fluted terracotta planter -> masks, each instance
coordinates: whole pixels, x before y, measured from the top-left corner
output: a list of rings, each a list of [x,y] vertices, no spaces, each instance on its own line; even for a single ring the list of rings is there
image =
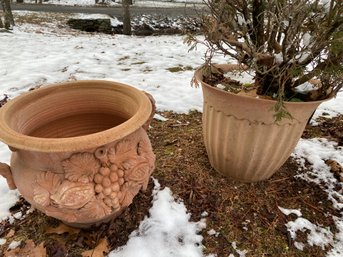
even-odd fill
[[[24,198],[39,210],[68,224],[74,226],[85,227],[107,221],[119,215],[126,207],[130,205],[134,197],[141,189],[145,190],[150,176],[154,168],[155,159],[149,139],[146,132],[155,110],[152,98],[143,92],[123,84],[106,81],[79,81],[48,86],[26,93],[6,103],[0,110],[0,139],[8,145],[13,152],[10,167],[5,164],[0,164],[0,174],[6,178],[10,189],[17,188]]]
[[[203,82],[201,70],[195,72],[195,78],[202,86],[204,102],[203,109],[203,129],[204,141],[210,163],[215,170],[232,179],[244,182],[254,182],[264,180],[269,178],[281,167],[291,154],[301,136],[309,118],[322,101],[304,102],[287,102],[284,104],[293,117],[293,119],[283,119],[280,123],[275,123],[273,108],[276,102],[272,100],[262,99],[230,93],[209,85]],[[224,71],[239,70],[239,65],[219,65]]]

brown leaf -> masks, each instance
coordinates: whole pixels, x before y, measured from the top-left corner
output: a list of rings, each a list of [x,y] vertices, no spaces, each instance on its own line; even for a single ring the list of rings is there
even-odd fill
[[[330,159],[328,160],[326,160],[325,163],[330,167],[330,171],[334,173],[343,173],[343,168],[337,161]]]
[[[98,244],[94,249],[90,250],[89,250],[82,252],[82,257],[102,257],[106,256],[104,254],[108,253],[109,249],[108,248],[108,243],[106,238],[102,238],[104,239],[100,239]]]
[[[11,229],[6,235],[5,238],[8,238],[6,239],[13,237],[15,233],[15,230]]]
[[[25,242],[25,246],[22,248],[16,248],[12,250],[8,251],[6,251],[4,256],[7,257],[45,257],[47,256],[45,246],[44,248],[44,243],[39,244],[41,245],[36,246],[34,242],[32,240],[28,240]]]
[[[49,243],[46,245],[47,255],[50,257],[63,257],[67,256],[67,250],[66,250],[64,238],[59,238],[55,240],[57,241],[53,241]]]
[[[60,234],[67,233],[71,235],[76,234],[78,234],[80,231],[80,229],[71,227],[64,224],[65,223],[59,223],[61,224],[57,227],[48,227],[45,232],[48,234]]]

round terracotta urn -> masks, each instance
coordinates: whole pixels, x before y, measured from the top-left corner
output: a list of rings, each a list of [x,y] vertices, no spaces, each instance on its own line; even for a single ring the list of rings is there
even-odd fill
[[[77,81],[47,86],[24,94],[6,103],[0,110],[0,139],[9,146],[12,152],[11,165],[0,164],[0,174],[6,178],[10,189],[17,188],[24,198],[36,208],[50,216],[57,218],[72,226],[85,227],[107,221],[119,215],[131,202],[140,189],[145,190],[154,167],[155,159],[149,139],[146,132],[155,110],[154,102],[151,96],[130,86],[114,82],[104,81]]]
[[[302,102],[284,102],[285,106],[292,115],[293,119],[284,118],[281,122],[275,122],[274,113],[274,108],[276,101],[235,94],[217,88],[205,83],[202,79],[202,73],[201,69],[195,72],[195,79],[201,84],[204,98],[202,121],[203,127],[204,142],[210,163],[214,169],[227,177],[238,181],[247,182],[255,182],[267,179],[273,175],[286,161],[296,146],[310,117],[322,101]],[[222,70],[227,72],[240,70],[242,66],[236,65],[218,65]]]

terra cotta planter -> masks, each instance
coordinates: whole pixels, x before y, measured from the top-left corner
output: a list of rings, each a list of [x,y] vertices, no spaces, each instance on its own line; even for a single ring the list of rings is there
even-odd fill
[[[203,82],[201,70],[195,72],[195,78],[202,86],[204,102],[203,107],[203,131],[204,141],[210,163],[215,170],[232,179],[244,182],[254,182],[267,179],[271,176],[281,167],[291,154],[301,136],[309,118],[322,101],[302,102],[285,102],[286,107],[293,117],[293,119],[283,119],[280,123],[275,123],[273,108],[276,102],[272,100],[260,99],[252,97],[230,93],[209,85]],[[225,71],[231,71],[239,69],[239,65],[217,65]]]
[[[47,214],[73,226],[85,227],[107,221],[119,215],[132,201],[134,197],[141,189],[145,190],[154,167],[155,157],[146,131],[152,119],[155,109],[152,97],[132,87],[118,83],[106,81],[77,81],[48,86],[26,93],[6,103],[0,110],[0,139],[9,146],[12,151],[11,166],[0,164],[0,174],[6,178],[10,189],[17,188],[24,198],[36,208]]]

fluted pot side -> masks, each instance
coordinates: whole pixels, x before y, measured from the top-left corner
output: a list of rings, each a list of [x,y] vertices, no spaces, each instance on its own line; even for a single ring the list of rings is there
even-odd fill
[[[226,115],[205,102],[203,117],[203,126],[204,140],[210,163],[216,170],[233,179],[246,182],[253,182],[268,179],[285,162],[298,142],[304,128],[304,123],[286,124],[282,125],[272,124],[266,124],[259,122],[238,119],[232,115]]]
[[[274,113],[273,109],[275,101],[237,95],[215,88],[205,83],[201,79],[201,74],[198,70],[195,76],[202,86],[204,99],[203,112],[203,129],[204,141],[209,160],[214,169],[226,176],[239,181],[248,182],[254,182],[264,180],[270,177],[281,167],[290,155],[300,138],[309,118],[322,101],[298,103],[285,103],[286,107],[293,117],[293,119],[284,119],[280,122],[276,123],[273,117]],[[238,65],[223,66],[229,69],[237,69]]]

